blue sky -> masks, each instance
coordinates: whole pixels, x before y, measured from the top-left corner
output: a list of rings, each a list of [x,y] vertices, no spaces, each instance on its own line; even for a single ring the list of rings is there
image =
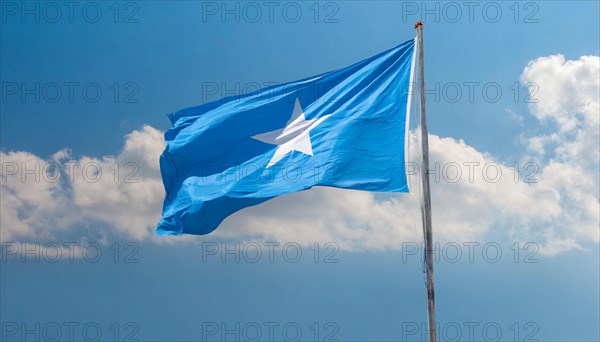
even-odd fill
[[[79,3],[70,19],[65,2],[58,2],[60,18],[43,2],[26,3],[40,14],[25,14],[20,2],[2,1],[0,68],[2,86],[0,140],[3,163],[58,160],[95,161],[102,165],[137,161],[139,184],[88,184],[63,180],[57,184],[12,178],[2,183],[2,253],[0,285],[2,337],[19,341],[27,327],[49,335],[56,322],[66,340],[65,322],[76,322],[75,339],[91,338],[80,328],[87,325],[101,326],[102,340],[115,341],[114,330],[141,340],[202,340],[203,334],[219,341],[225,327],[234,330],[229,340],[249,339],[257,324],[265,341],[272,321],[276,339],[282,340],[286,323],[291,337],[298,326],[305,341],[324,340],[328,335],[337,340],[420,340],[426,317],[423,279],[419,255],[408,255],[408,244],[418,240],[420,228],[393,213],[411,207],[399,197],[316,190],[243,211],[212,235],[175,240],[149,236],[163,195],[155,164],[161,150],[160,133],[169,127],[168,113],[260,85],[291,81],[343,67],[414,38],[413,22],[421,18],[420,2],[275,2],[272,22],[265,3],[172,1]],[[502,331],[499,340],[600,341],[600,294],[598,232],[598,62],[600,34],[600,5],[594,1],[548,1],[536,2],[478,2],[470,19],[465,2],[456,2],[463,14],[456,18],[448,4],[429,2],[425,5],[436,13],[424,17],[429,127],[433,135],[432,158],[439,162],[492,161],[507,169],[515,163],[536,162],[536,183],[434,183],[434,230],[448,253],[436,265],[437,315],[446,340],[453,340],[458,325],[461,341],[495,340],[494,329]],[[82,257],[50,263],[43,253],[68,241],[80,246],[95,242],[103,254],[93,261]],[[258,245],[264,255],[255,263],[218,252],[206,255],[215,242],[242,252]],[[283,244],[293,242],[303,251],[298,263],[281,257]],[[486,253],[480,247],[495,242],[503,255],[498,263]],[[274,261],[267,260],[265,241],[280,241]],[[314,220],[285,216],[295,209],[313,211]],[[494,102],[480,91],[486,86],[503,92]],[[466,242],[479,242],[473,262],[468,261]],[[457,263],[448,262],[455,242],[463,254]],[[540,89],[527,104],[527,81]],[[22,260],[24,244],[32,244],[34,251]],[[221,17],[223,6],[240,12]],[[475,85],[472,102],[465,83]],[[75,88],[71,100],[65,82]],[[303,12],[296,21],[293,16],[298,7]],[[337,262],[324,262],[329,252]],[[255,20],[255,4],[263,15]],[[456,84],[462,93],[454,101]]]

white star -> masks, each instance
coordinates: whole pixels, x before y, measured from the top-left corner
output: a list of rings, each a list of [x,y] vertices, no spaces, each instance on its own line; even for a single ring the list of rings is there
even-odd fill
[[[279,129],[269,132],[256,135],[252,138],[268,144],[279,145],[268,164],[267,168],[271,167],[289,153],[293,151],[298,151],[308,155],[313,156],[312,145],[309,132],[330,116],[330,114],[317,119],[307,120],[306,119],[298,99],[296,99],[294,109],[291,117],[284,128]]]

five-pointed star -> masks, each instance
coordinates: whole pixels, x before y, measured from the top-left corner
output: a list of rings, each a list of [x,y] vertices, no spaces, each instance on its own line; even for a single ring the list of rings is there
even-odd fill
[[[303,110],[298,99],[296,99],[294,109],[291,117],[284,128],[279,129],[269,132],[256,135],[252,138],[268,144],[278,145],[274,155],[268,163],[267,168],[271,167],[289,153],[293,151],[298,151],[308,155],[313,156],[312,145],[309,132],[332,114],[326,115],[317,119],[306,120]]]

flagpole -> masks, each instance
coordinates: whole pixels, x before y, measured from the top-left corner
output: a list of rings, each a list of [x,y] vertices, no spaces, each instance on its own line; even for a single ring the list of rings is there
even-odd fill
[[[428,131],[427,126],[426,107],[425,88],[424,65],[423,32],[423,25],[420,20],[414,25],[417,32],[417,39],[419,74],[421,121],[422,162],[421,172],[422,188],[422,212],[424,239],[424,260],[426,271],[427,313],[428,311],[429,342],[436,342],[435,300],[434,293],[433,245],[433,238],[431,212],[430,183],[428,170],[429,169]]]

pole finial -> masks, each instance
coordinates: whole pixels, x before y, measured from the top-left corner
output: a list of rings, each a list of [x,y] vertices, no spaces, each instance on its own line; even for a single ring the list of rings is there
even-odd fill
[[[415,29],[419,28],[417,27],[422,27],[423,25],[422,21],[417,21],[414,26]]]

